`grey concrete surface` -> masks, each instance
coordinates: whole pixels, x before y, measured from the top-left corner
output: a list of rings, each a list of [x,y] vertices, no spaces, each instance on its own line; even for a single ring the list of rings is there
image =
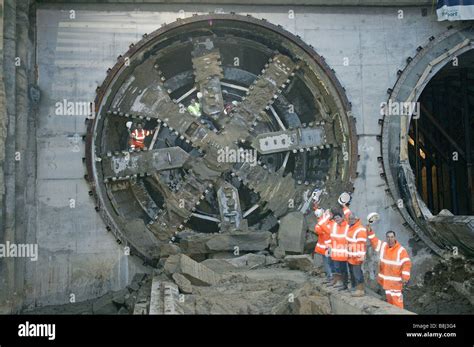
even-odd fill
[[[14,1],[4,0],[4,21],[3,68],[5,87],[5,98],[9,101],[5,103],[6,108],[5,119],[6,117],[7,131],[5,145],[5,161],[3,162],[4,180],[4,187],[5,191],[2,208],[4,212],[4,217],[2,221],[2,241],[11,240],[15,240],[15,160],[13,154],[15,145],[14,141],[7,141],[15,136],[16,107],[16,95],[15,91],[16,81],[14,59],[15,58],[16,46],[15,38],[16,34],[16,7]],[[13,259],[9,258],[1,262],[0,268],[2,280],[2,292],[9,292],[14,291],[14,273],[15,263]],[[8,301],[4,295],[3,302]]]
[[[232,4],[247,5],[251,4],[264,5],[301,5],[324,6],[426,6],[434,4],[431,0],[200,0],[199,2],[203,4]],[[166,3],[179,4],[196,2],[193,0],[39,0],[39,2],[56,3],[108,3],[112,4],[117,3],[130,3],[143,4],[152,3],[161,4]]]
[[[387,185],[379,175],[381,168],[376,158],[380,155],[380,145],[375,136],[380,134],[379,117],[380,103],[386,100],[386,90],[394,84],[397,70],[404,67],[406,58],[414,53],[418,45],[423,44],[428,37],[444,31],[447,24],[437,22],[434,14],[428,10],[428,16],[423,17],[419,7],[402,7],[403,19],[398,19],[399,7],[292,7],[296,17],[288,18],[289,6],[169,5],[155,5],[59,5],[45,4],[37,9],[37,63],[39,67],[39,85],[42,95],[37,122],[37,238],[40,248],[40,258],[37,263],[26,264],[34,268],[34,275],[28,280],[27,303],[40,305],[66,303],[73,292],[77,301],[97,296],[110,289],[118,289],[124,286],[132,274],[140,265],[135,259],[124,255],[122,247],[117,245],[94,210],[93,202],[88,196],[88,187],[82,177],[85,172],[81,159],[84,155],[83,143],[79,143],[79,151],[75,148],[74,135],[85,135],[84,116],[55,116],[55,103],[64,100],[81,102],[93,100],[96,86],[105,78],[106,69],[113,66],[118,55],[126,51],[130,43],[138,41],[142,35],[176,19],[180,9],[187,16],[197,13],[213,12],[217,9],[264,18],[300,36],[326,58],[329,65],[334,68],[353,106],[353,113],[357,120],[360,160],[358,164],[359,177],[356,181],[352,208],[361,218],[371,211],[378,211],[383,218],[375,228],[379,237],[389,228],[399,231],[399,241],[406,246],[413,234],[402,226],[403,221],[398,212],[389,207],[394,203],[385,191]],[[420,266],[428,257],[426,251],[420,251],[415,258],[414,276],[418,274],[418,257]],[[68,207],[70,198],[77,200],[75,208]],[[374,274],[373,263],[368,263],[368,270]],[[71,9],[75,10],[75,19],[69,19]],[[349,64],[344,66],[344,58],[348,58]]]
[[[6,98],[3,67],[4,61],[4,18],[5,12],[4,1],[0,0],[0,66],[2,67],[0,70],[0,116],[0,141],[0,226],[4,225],[5,220],[4,209],[4,205],[5,183],[4,179],[5,155],[5,143],[7,135]],[[3,279],[7,277],[7,271],[5,262],[0,262],[0,275]],[[0,228],[0,240],[4,241],[5,233],[4,228]],[[2,289],[7,280],[3,280],[0,285]],[[3,300],[4,295],[0,294],[0,300]]]

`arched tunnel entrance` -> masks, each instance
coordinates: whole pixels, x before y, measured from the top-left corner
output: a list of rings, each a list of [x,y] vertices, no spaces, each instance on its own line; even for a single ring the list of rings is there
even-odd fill
[[[459,251],[470,258],[474,255],[473,175],[472,170],[473,146],[472,142],[473,130],[473,95],[472,82],[474,69],[472,45],[474,34],[471,25],[464,25],[457,28],[449,27],[447,31],[438,37],[431,36],[426,45],[418,47],[415,57],[408,57],[406,68],[397,72],[398,78],[393,88],[388,89],[389,98],[387,104],[391,107],[383,107],[382,134],[382,158],[386,180],[395,203],[406,222],[431,250],[442,256],[456,255]]]
[[[435,215],[445,208],[455,215],[474,215],[473,194],[474,178],[473,174],[474,142],[474,51],[471,50],[460,55],[450,63],[446,65],[428,82],[419,99],[419,117],[412,117],[410,124],[408,139],[409,145],[409,162],[415,176],[417,190],[430,211]]]

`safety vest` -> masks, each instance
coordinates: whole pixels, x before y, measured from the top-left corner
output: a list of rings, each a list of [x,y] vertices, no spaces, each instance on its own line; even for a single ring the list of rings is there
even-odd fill
[[[315,227],[315,232],[318,236],[318,238],[314,252],[320,254],[325,255],[327,250],[328,250],[328,245],[325,243],[329,240],[330,242],[330,235],[325,227],[326,224],[330,222],[329,219],[329,215],[327,215],[323,214],[318,220],[318,221]]]
[[[193,103],[195,104],[190,104],[187,108],[188,112],[194,116],[198,117],[201,116],[200,108],[200,104],[198,103]]]
[[[372,246],[379,255],[380,262],[379,267],[379,272],[377,280],[382,287],[387,290],[402,290],[403,286],[402,280],[404,279],[408,281],[410,277],[411,261],[407,252],[398,242],[392,247],[388,246],[387,242],[383,242],[376,237],[374,232],[371,230],[367,233]]]
[[[341,224],[336,223],[334,220],[330,222],[332,223],[328,223],[327,227],[330,231],[330,240],[326,244],[330,243],[331,253],[331,259],[337,261],[347,261],[348,257],[347,248],[348,243],[346,238],[349,226],[344,220]]]
[[[146,136],[147,136],[151,133],[147,130],[141,129],[142,130],[136,129],[132,132],[132,138],[135,142],[142,143],[144,142]]]
[[[367,231],[365,227],[362,224],[360,220],[357,220],[355,224],[349,227],[346,238],[348,243],[348,263],[354,265],[361,265],[365,258],[366,253]]]

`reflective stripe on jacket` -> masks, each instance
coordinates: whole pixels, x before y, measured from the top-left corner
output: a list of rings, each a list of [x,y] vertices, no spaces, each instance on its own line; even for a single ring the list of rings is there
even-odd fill
[[[354,265],[361,265],[365,259],[366,252],[367,232],[366,228],[362,224],[359,218],[354,225],[350,226],[347,234],[348,248],[348,263]]]
[[[132,139],[137,142],[144,142],[146,135],[147,137],[150,133],[150,131],[142,129],[141,130],[137,129],[135,129],[132,133]]]
[[[388,246],[387,242],[383,242],[375,236],[375,234],[372,230],[367,233],[372,246],[379,255],[380,262],[379,267],[379,272],[377,280],[382,287],[387,290],[402,290],[403,286],[402,280],[404,279],[408,281],[410,277],[411,261],[407,252],[398,242],[392,247]]]
[[[329,240],[330,242],[330,235],[325,227],[326,224],[330,222],[329,220],[329,216],[323,214],[318,220],[318,222],[315,227],[315,233],[318,235],[318,239],[314,251],[319,254],[325,255],[327,250],[328,250],[328,246],[326,242]]]
[[[347,251],[347,247],[348,243],[346,237],[349,226],[345,221],[340,224],[338,224],[333,220],[327,224],[327,227],[330,231],[330,240],[329,240],[331,251],[331,259],[338,261],[347,261],[348,257]]]
[[[201,115],[200,108],[200,104],[198,103],[193,103],[195,104],[190,104],[187,108],[188,112],[193,115],[197,117]]]

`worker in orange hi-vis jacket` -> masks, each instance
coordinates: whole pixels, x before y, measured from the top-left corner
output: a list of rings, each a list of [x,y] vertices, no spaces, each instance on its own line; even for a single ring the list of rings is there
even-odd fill
[[[365,295],[364,277],[362,270],[362,265],[365,259],[366,254],[367,230],[363,225],[361,221],[349,208],[341,199],[344,193],[342,193],[339,202],[341,204],[345,219],[349,226],[346,236],[347,244],[347,255],[348,271],[350,276],[351,286],[351,295],[355,297],[360,297]]]
[[[323,211],[318,208],[315,212],[315,214],[318,218],[317,223],[315,227],[315,232],[318,237],[314,252],[321,255],[323,260],[323,264],[327,279],[326,284],[332,282],[333,279],[332,262],[329,251],[330,235],[327,225],[331,220],[332,214],[329,210]]]
[[[324,228],[330,233],[330,240],[326,242],[330,247],[330,253],[333,265],[333,281],[329,285],[333,286],[342,290],[346,290],[348,283],[348,277],[347,262],[348,258],[347,251],[347,242],[346,237],[349,226],[345,219],[343,218],[343,214],[340,208],[335,208],[331,210],[333,218],[328,224],[321,226]]]
[[[145,130],[144,130],[142,125],[140,122],[135,129],[131,132],[131,141],[130,145],[131,149],[145,149],[145,138],[153,133],[153,131]]]
[[[378,240],[369,223],[368,228],[368,237],[374,250],[379,254],[380,263],[377,281],[385,290],[387,302],[398,307],[403,308],[403,297],[402,293],[403,285],[407,283],[410,279],[411,261],[406,250],[396,239],[396,235],[394,231],[388,231],[386,234],[386,241]]]
[[[351,295],[355,297],[360,297],[365,295],[364,278],[362,270],[362,265],[365,260],[366,252],[367,234],[367,230],[364,226],[359,218],[357,218],[355,214],[351,212],[348,217],[349,229],[346,236],[348,243],[348,264],[352,287],[352,291]]]

